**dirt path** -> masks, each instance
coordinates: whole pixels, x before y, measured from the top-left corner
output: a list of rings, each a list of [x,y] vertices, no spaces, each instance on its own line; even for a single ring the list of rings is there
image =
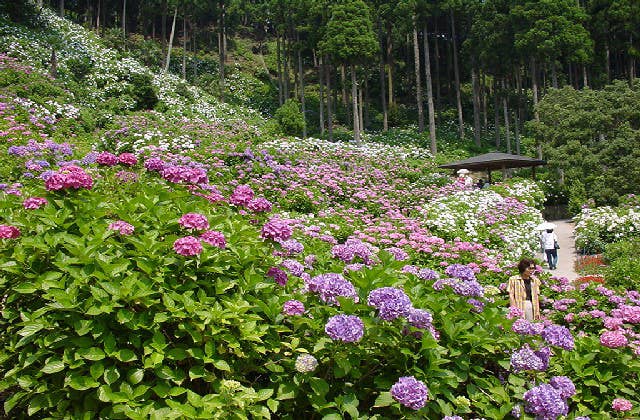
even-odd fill
[[[551,222],[557,225],[555,232],[558,238],[560,247],[558,251],[558,262],[556,270],[552,270],[544,269],[548,272],[557,277],[563,276],[568,278],[570,281],[575,279],[579,276],[574,272],[575,263],[577,256],[575,248],[574,227],[574,223],[569,219],[565,220],[555,220]],[[545,260],[544,254],[539,254],[538,257]],[[544,267],[548,267],[545,263]]]

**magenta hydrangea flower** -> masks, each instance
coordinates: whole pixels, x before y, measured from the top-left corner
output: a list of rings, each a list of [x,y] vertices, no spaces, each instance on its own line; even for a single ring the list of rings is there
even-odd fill
[[[39,197],[32,197],[25,199],[23,202],[23,207],[26,209],[35,210],[33,209],[38,209],[43,206],[47,204],[48,204],[48,202],[45,198]]]
[[[117,158],[119,163],[124,165],[131,166],[137,164],[138,160],[136,156],[134,154],[130,153],[121,153]]]
[[[281,286],[285,286],[287,284],[288,278],[287,274],[282,269],[275,267],[271,267],[267,272],[267,276],[272,277],[276,282],[278,284]]]
[[[81,189],[79,188],[91,189],[93,185],[93,180],[90,175],[85,172],[82,168],[74,165],[68,165],[53,173],[46,179],[45,184],[46,189],[50,191],[57,191],[65,189]]]
[[[628,343],[626,336],[622,332],[618,330],[612,331],[606,331],[601,334],[600,339],[600,344],[606,347],[611,348],[618,348],[626,346]]]
[[[144,165],[144,166],[148,171],[153,172],[161,172],[167,164],[161,159],[157,158],[150,158],[145,160]]]
[[[257,212],[270,212],[272,209],[272,203],[264,198],[257,198],[250,200],[247,204],[247,208],[252,211]]]
[[[337,315],[329,318],[325,326],[325,333],[332,339],[347,342],[356,342],[361,340],[364,334],[364,324],[360,318],[354,315]]]
[[[217,248],[224,249],[226,246],[226,240],[224,235],[222,232],[211,230],[207,230],[200,235],[200,239],[204,242],[212,246],[219,247]]]
[[[108,229],[118,232],[121,235],[129,235],[133,234],[134,230],[134,226],[124,221],[120,220],[109,224]]]
[[[426,385],[412,376],[408,376],[404,377],[400,377],[398,381],[391,387],[390,392],[393,398],[405,406],[414,410],[418,410],[425,406],[428,399],[428,389]]]
[[[235,189],[230,198],[229,202],[237,206],[244,206],[248,205],[250,201],[254,198],[254,193],[252,189],[247,185],[238,185]]]
[[[202,244],[199,239],[192,236],[188,236],[177,239],[174,243],[173,246],[174,251],[179,254],[185,256],[192,256],[199,255],[203,250]]]
[[[197,213],[185,213],[179,220],[179,224],[183,227],[189,229],[203,230],[209,228],[209,223],[207,219],[204,215]]]
[[[0,239],[14,239],[19,237],[21,233],[19,229],[17,227],[9,225],[0,225]]]
[[[303,315],[305,311],[305,308],[303,303],[297,300],[288,300],[283,304],[283,308],[282,312],[286,315],[292,316],[296,316]]]
[[[101,152],[100,152],[96,158],[96,162],[101,165],[106,166],[113,166],[117,164],[118,162],[118,157],[112,153],[105,151]]]
[[[629,411],[633,408],[633,404],[629,401],[623,398],[617,398],[613,400],[612,405],[612,409],[619,412],[628,411]]]
[[[261,231],[261,237],[265,239],[270,239],[278,241],[284,241],[290,238],[293,232],[293,230],[286,221],[278,219],[273,219],[264,224]]]

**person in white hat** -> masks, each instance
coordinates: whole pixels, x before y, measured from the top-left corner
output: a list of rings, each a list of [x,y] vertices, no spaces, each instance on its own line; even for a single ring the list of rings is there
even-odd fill
[[[558,238],[551,227],[542,232],[541,237],[541,244],[547,259],[548,264],[551,271],[557,268],[557,264],[558,258],[557,249],[559,249]]]

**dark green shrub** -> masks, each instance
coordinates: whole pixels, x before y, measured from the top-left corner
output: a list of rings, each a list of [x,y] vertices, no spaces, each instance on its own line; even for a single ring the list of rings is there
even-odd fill
[[[304,214],[309,214],[317,212],[317,206],[312,202],[314,201],[303,192],[297,191],[287,195],[282,205],[284,209],[291,211],[295,211]]]
[[[637,254],[640,247],[640,238],[636,238],[629,240],[607,244],[604,250],[603,256],[604,262],[608,265],[605,269],[606,284],[613,286],[619,286],[629,289],[638,290],[640,287],[640,259],[638,259]]]
[[[154,109],[154,108],[158,102],[158,99],[155,88],[152,83],[152,76],[149,74],[133,74],[131,77],[131,87],[130,94],[136,103],[135,110],[145,110]]]
[[[293,99],[288,99],[281,107],[276,110],[275,117],[283,133],[287,135],[301,135],[305,124],[304,116],[301,111],[299,103]]]
[[[91,73],[94,67],[94,63],[91,57],[86,56],[81,58],[72,58],[66,61],[66,65],[70,73],[72,78],[77,82],[82,81],[87,75]]]

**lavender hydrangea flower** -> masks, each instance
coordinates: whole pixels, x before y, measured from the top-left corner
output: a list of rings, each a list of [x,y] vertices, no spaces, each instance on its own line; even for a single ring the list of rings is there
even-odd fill
[[[484,291],[482,285],[475,280],[465,281],[455,281],[451,286],[455,293],[461,296],[470,297],[484,297]]]
[[[304,271],[304,266],[299,262],[295,260],[288,259],[288,260],[283,261],[282,266],[286,268],[291,274],[295,276],[300,277]]]
[[[565,400],[561,396],[560,392],[549,384],[542,384],[524,393],[525,407],[525,412],[536,415],[536,418],[541,419],[555,419],[568,413],[568,406]]]
[[[400,377],[398,381],[392,386],[390,391],[393,398],[405,406],[414,410],[418,410],[423,407],[424,407],[428,398],[428,389],[426,385],[412,376],[407,376],[405,377]]]
[[[305,311],[305,308],[303,303],[297,300],[288,300],[283,304],[283,308],[282,312],[286,315],[292,316],[296,316],[303,315]]]
[[[408,315],[412,305],[408,296],[400,289],[392,287],[384,287],[373,290],[369,294],[367,304],[379,309],[379,317],[384,320],[390,321],[400,317],[404,317]]]
[[[468,267],[467,265],[459,264],[451,264],[445,269],[445,273],[449,276],[457,278],[461,280],[468,281],[476,280],[476,278],[472,268]]]
[[[569,329],[563,326],[553,324],[548,326],[542,331],[541,336],[548,344],[562,348],[566,350],[573,350],[575,347],[574,339]]]
[[[313,277],[308,283],[308,287],[311,292],[318,293],[321,300],[330,304],[339,304],[337,297],[341,296],[342,297],[352,298],[355,302],[358,302],[358,296],[354,286],[340,274],[336,273],[326,273]]]
[[[347,342],[357,342],[361,340],[364,334],[364,324],[360,318],[353,315],[337,315],[329,318],[325,326],[325,333],[332,339]]]
[[[425,310],[419,309],[411,308],[408,313],[407,319],[410,325],[417,328],[424,329],[429,329],[432,325],[433,317],[431,313]]]
[[[436,271],[426,268],[421,268],[417,274],[418,278],[422,279],[423,280],[435,280],[439,279],[440,275]]]
[[[559,391],[562,398],[566,399],[572,397],[576,392],[576,388],[571,379],[565,376],[556,376],[551,378],[550,385]]]
[[[536,352],[530,348],[528,344],[525,344],[522,348],[514,352],[511,357],[511,369],[515,372],[526,371],[530,370],[535,371],[544,371],[548,366],[548,361],[544,360],[542,354],[536,354]]]

